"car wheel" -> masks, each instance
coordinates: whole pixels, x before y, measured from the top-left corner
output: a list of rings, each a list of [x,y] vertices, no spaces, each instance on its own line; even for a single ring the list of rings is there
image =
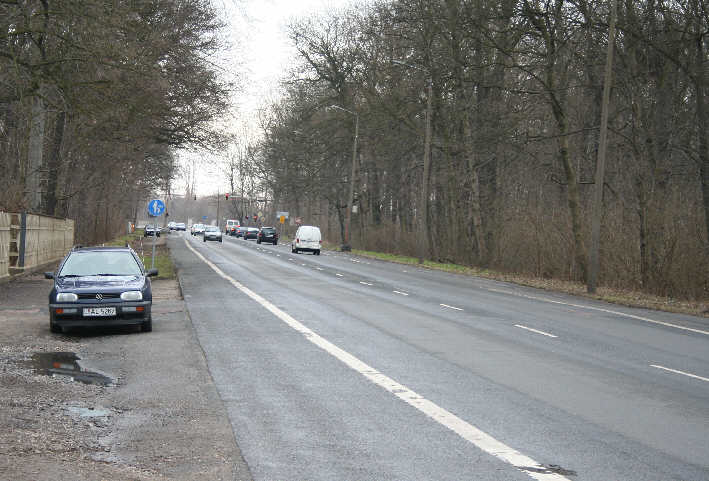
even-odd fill
[[[144,332],[151,332],[152,330],[152,319],[150,316],[148,319],[141,324],[141,331]]]
[[[220,244],[222,242],[222,238],[220,238],[219,240]]]
[[[320,253],[320,250],[316,250],[315,252],[314,250],[314,255],[318,255],[319,257]]]
[[[273,245],[277,245],[277,240],[274,240],[273,243]]]
[[[205,236],[203,239],[203,242],[207,242],[205,241],[207,240]]]

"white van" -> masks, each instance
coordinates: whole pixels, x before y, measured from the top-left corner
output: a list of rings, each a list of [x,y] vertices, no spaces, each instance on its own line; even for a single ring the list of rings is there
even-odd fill
[[[309,226],[300,226],[297,230],[295,235],[291,243],[291,249],[292,253],[298,253],[302,251],[308,251],[313,252],[314,255],[320,255],[321,246],[322,242],[321,237],[321,233],[319,227]]]

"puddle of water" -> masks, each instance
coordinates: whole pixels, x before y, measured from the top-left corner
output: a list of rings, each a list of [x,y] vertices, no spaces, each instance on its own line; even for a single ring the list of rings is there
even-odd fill
[[[82,417],[101,417],[108,416],[112,413],[105,409],[88,408],[78,407],[68,407],[67,409],[71,412],[77,414]]]
[[[86,384],[93,384],[107,386],[113,383],[112,379],[106,376],[93,372],[82,369],[77,362],[80,358],[74,352],[43,352],[34,354],[31,360],[24,363],[30,367],[36,372],[53,377],[60,376],[71,378],[72,381],[77,381]]]

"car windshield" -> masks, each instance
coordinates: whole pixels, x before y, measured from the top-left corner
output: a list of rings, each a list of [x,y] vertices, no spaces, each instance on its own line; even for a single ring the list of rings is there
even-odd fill
[[[72,253],[67,259],[58,275],[59,277],[68,276],[118,275],[123,276],[138,276],[142,274],[140,267],[131,253],[127,251],[77,251]]]
[[[263,228],[262,231],[263,233],[270,234],[275,232],[275,229],[269,228]]]
[[[211,232],[214,231],[219,231],[219,229],[215,226],[208,226],[207,225],[206,230]]]

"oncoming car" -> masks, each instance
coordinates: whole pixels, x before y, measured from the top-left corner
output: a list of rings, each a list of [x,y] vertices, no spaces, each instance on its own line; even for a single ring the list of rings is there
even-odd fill
[[[152,295],[150,277],[158,275],[158,269],[145,270],[142,261],[130,247],[88,247],[72,249],[60,264],[56,272],[45,272],[45,278],[55,280],[49,295],[50,332],[58,333],[72,327],[101,327],[123,325],[139,325],[144,332],[150,332],[152,328],[151,308],[152,304]]]
[[[203,235],[203,241],[205,242],[208,240],[213,240],[217,241],[222,242],[222,234],[218,226],[206,226]]]
[[[152,224],[145,225],[143,237],[151,236],[155,236],[160,237],[160,228]]]

